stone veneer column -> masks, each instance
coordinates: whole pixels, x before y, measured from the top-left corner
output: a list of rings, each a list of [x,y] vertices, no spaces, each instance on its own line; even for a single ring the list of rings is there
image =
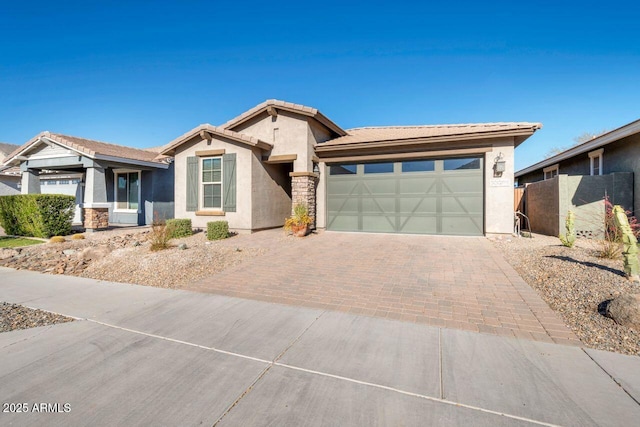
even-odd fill
[[[108,228],[109,218],[109,212],[108,208],[84,208],[84,228],[88,231],[92,231],[97,230],[104,229]]]
[[[306,206],[309,214],[313,219],[310,229],[316,229],[316,190],[319,179],[317,174],[309,172],[292,172],[290,174],[292,181],[292,215],[294,207],[298,204],[302,204]]]

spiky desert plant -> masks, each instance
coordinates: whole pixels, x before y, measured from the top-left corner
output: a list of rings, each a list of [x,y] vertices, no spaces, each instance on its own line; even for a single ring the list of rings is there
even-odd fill
[[[624,270],[627,277],[631,280],[636,282],[640,281],[640,266],[638,258],[638,253],[637,240],[629,224],[628,218],[625,211],[621,206],[615,205],[612,210],[614,217],[616,227],[617,227],[622,238],[624,263]]]
[[[575,215],[573,211],[569,210],[565,222],[565,230],[566,230],[564,235],[559,235],[560,240],[564,246],[571,248],[573,247],[576,239],[575,222]]]

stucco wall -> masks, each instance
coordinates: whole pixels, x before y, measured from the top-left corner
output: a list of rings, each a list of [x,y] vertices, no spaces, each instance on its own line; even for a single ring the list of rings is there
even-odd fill
[[[152,223],[154,218],[165,219],[163,220],[174,218],[174,176],[175,164],[171,163],[168,169],[158,169],[149,174],[152,185],[152,190],[150,198],[145,200],[145,220],[147,225]]]
[[[492,149],[485,154],[485,233],[490,234],[506,234],[513,233],[514,223],[514,196],[513,187],[514,181],[513,177],[514,171],[514,143],[513,138],[503,138],[492,142]],[[500,154],[505,164],[505,172],[500,176],[494,176],[494,170],[493,168],[495,160]]]
[[[7,195],[11,195],[20,194],[20,189],[17,187],[21,180],[21,176],[14,176],[2,175],[0,178],[0,196]]]
[[[317,186],[316,191],[316,227],[321,229],[326,228],[327,220],[327,215],[326,213],[327,207],[326,203],[327,199],[326,188],[326,184],[327,176],[329,172],[329,168],[325,162],[320,162],[319,165],[320,175]]]
[[[252,157],[252,186],[251,190],[252,198],[252,228],[253,230],[283,226],[286,217],[290,216],[291,208],[291,179],[288,175],[291,170],[291,164],[275,164],[273,165],[263,164],[258,156],[254,154]]]
[[[614,172],[631,172],[634,174],[633,187],[633,194],[639,197],[634,197],[633,212],[640,212],[640,134],[636,134],[615,142],[604,147],[603,158],[603,173],[608,174]]]
[[[279,110],[277,116],[273,117],[264,112],[255,118],[233,129],[235,131],[259,138],[274,145],[273,149],[267,154],[271,155],[281,155],[296,154],[297,158],[294,162],[294,172],[308,172],[312,171],[313,144],[310,140],[309,124],[306,117]],[[273,131],[277,128],[277,132]]]
[[[212,139],[211,144],[207,144],[207,140],[202,140],[198,137],[194,137],[191,141],[185,143],[177,148],[174,162],[175,166],[175,218],[191,218],[193,227],[205,228],[207,222],[223,220],[228,221],[230,229],[241,232],[251,230],[252,224],[251,216],[252,202],[252,180],[251,173],[253,156],[260,155],[261,151],[243,144],[217,138]],[[221,216],[198,216],[193,212],[187,212],[186,207],[186,161],[187,157],[194,156],[196,151],[203,150],[219,150],[224,149],[226,153],[236,153],[236,212],[226,212]],[[201,188],[198,193],[201,194]]]

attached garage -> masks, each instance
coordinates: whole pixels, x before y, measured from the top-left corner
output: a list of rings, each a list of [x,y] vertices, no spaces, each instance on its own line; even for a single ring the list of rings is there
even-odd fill
[[[386,232],[395,233],[463,235],[484,235],[484,170],[482,157],[470,156],[453,158],[406,160],[391,162],[344,163],[327,165],[327,230],[338,231]]]
[[[347,135],[315,145],[319,176],[317,192],[317,226],[333,231],[475,236],[512,233],[514,224],[513,199],[513,177],[514,149],[542,126],[538,123],[520,122],[422,126],[369,127],[346,130]]]

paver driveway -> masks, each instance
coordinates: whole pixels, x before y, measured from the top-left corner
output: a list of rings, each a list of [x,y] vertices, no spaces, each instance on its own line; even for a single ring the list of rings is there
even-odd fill
[[[193,284],[188,289],[246,298],[416,322],[445,327],[551,342],[574,344],[579,341],[559,318],[507,263],[486,238],[323,232],[300,239],[293,244],[273,246],[279,229],[236,238],[263,246],[272,246],[267,254]]]

